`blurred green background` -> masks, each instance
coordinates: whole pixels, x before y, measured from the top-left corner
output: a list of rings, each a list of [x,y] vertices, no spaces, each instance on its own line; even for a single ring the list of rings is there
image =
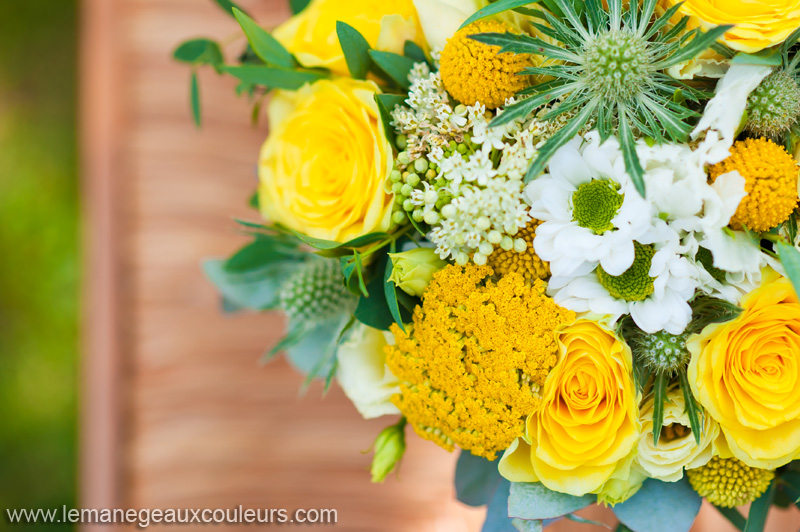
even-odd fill
[[[79,296],[79,216],[76,144],[76,101],[77,1],[73,0],[5,0],[0,3],[0,510],[0,530],[7,527],[5,508],[76,507],[76,402]],[[39,524],[22,528],[40,530],[66,530],[66,526]]]

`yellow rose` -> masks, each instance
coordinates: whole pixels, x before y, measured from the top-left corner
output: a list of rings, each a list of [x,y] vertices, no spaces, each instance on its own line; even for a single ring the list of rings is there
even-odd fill
[[[628,469],[639,434],[638,401],[632,375],[631,349],[598,323],[580,320],[556,333],[559,349],[559,361],[546,379],[540,408],[528,417],[525,440],[519,437],[506,452],[499,463],[499,472],[511,482],[540,482],[552,490],[578,496],[599,491],[618,469]]]
[[[667,482],[675,482],[683,478],[683,469],[696,468],[706,464],[713,456],[714,442],[719,434],[719,425],[709,416],[700,414],[702,422],[702,433],[699,446],[692,431],[689,416],[686,410],[683,392],[680,387],[676,386],[668,390],[663,413],[663,426],[660,430],[658,445],[654,445],[653,432],[654,395],[650,394],[644,401],[640,413],[640,420],[642,424],[642,431],[637,448],[636,464],[650,477]]]
[[[259,202],[262,213],[268,220],[282,224],[313,237],[342,242],[372,232],[386,231],[390,228],[393,196],[386,191],[387,178],[393,167],[392,147],[386,137],[374,97],[379,88],[372,82],[341,78],[333,80],[322,80],[293,92],[276,92],[269,106],[270,134],[261,150],[259,165]]]
[[[689,381],[696,398],[719,424],[733,455],[750,466],[772,470],[800,456],[800,302],[789,281],[768,268],[762,274],[762,284],[742,300],[741,307],[745,310],[736,320],[709,326],[686,343],[692,354],[688,370]]]
[[[273,36],[293,54],[302,65],[309,67],[325,67],[331,69],[334,73],[347,76],[349,72],[337,35],[336,22],[341,21],[351,26],[360,32],[372,48],[402,54],[405,41],[410,40],[422,46],[424,41],[412,0],[387,1],[383,0],[313,0],[306,8],[273,31]]]
[[[732,49],[745,52],[752,53],[780,44],[800,25],[800,0],[685,0],[677,14],[690,16],[689,28],[701,27],[705,31],[722,24],[735,24],[734,28],[730,29],[721,40]],[[683,0],[661,0],[662,7],[670,8]]]

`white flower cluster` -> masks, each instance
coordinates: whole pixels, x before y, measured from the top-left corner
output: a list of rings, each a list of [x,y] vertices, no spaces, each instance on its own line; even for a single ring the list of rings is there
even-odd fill
[[[410,163],[424,156],[436,170],[434,179],[422,180],[420,187],[409,194],[412,205],[422,209],[424,221],[433,228],[429,236],[442,259],[451,258],[463,265],[471,259],[478,264],[484,264],[497,245],[507,250],[524,251],[527,245],[524,240],[512,237],[531,220],[524,200],[522,179],[544,138],[545,124],[534,118],[526,121],[517,120],[491,128],[488,123],[496,116],[479,103],[473,106],[451,105],[438,73],[431,73],[425,64],[417,64],[409,76],[412,86],[406,101],[408,107],[397,107],[392,114],[394,127],[406,138],[406,153]]]

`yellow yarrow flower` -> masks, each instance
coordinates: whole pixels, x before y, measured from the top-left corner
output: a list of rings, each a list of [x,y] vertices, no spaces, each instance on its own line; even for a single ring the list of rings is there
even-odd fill
[[[526,280],[539,279],[544,279],[550,276],[549,264],[537,256],[533,244],[536,228],[543,222],[539,220],[532,220],[526,227],[517,232],[515,238],[523,239],[527,246],[524,251],[520,252],[513,248],[508,250],[500,248],[495,250],[488,258],[487,264],[500,276],[513,272],[520,273]]]
[[[482,20],[471,24],[458,32],[450,38],[442,52],[440,60],[440,74],[445,87],[454,98],[465,105],[473,105],[478,102],[491,109],[503,106],[507,100],[527,85],[526,77],[518,75],[525,67],[530,66],[530,60],[528,54],[498,53],[500,46],[490,46],[471,39],[470,35],[481,33],[497,33],[514,32],[513,28],[506,23],[490,20]]]
[[[451,265],[437,272],[423,295],[423,304],[414,310],[413,324],[406,326],[407,334],[395,325],[392,329],[396,340],[396,346],[387,346],[387,364],[400,381],[401,392],[392,399],[420,436],[450,450],[456,445],[477,455],[492,459],[523,433],[525,418],[539,406],[539,390],[557,359],[556,328],[575,319],[574,313],[562,308],[545,295],[546,284],[538,279],[531,287],[519,273],[511,272],[496,283],[489,280],[493,273],[491,267],[470,265],[464,267]]]
[[[761,139],[748,139],[736,142],[730,151],[730,157],[710,168],[710,176],[713,183],[720,175],[736,170],[746,179],[745,189],[748,194],[741,202],[735,214],[731,219],[731,224],[735,229],[744,226],[758,232],[766,231],[775,227],[787,220],[798,204],[798,167],[794,159],[784,148],[769,140]]]
[[[766,491],[775,475],[774,471],[752,467],[747,465],[735,458],[723,459],[719,457],[714,457],[705,465],[695,469],[687,469],[687,475],[692,488],[700,495],[706,498],[714,505],[726,508],[732,508],[746,504],[755,500]]]

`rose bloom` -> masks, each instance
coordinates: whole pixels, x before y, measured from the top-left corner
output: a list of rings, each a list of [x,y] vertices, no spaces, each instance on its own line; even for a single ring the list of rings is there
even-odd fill
[[[686,343],[692,354],[687,375],[694,395],[719,424],[732,454],[751,467],[774,469],[800,457],[800,301],[789,280],[766,268],[762,275],[762,285],[743,298],[740,305],[745,311],[736,319],[726,323],[711,325]]]
[[[337,35],[336,21],[344,22],[359,31],[373,49],[402,54],[405,41],[410,40],[423,46],[424,40],[412,0],[313,0],[305,9],[275,29],[272,35],[283,45],[306,67],[327,67],[337,74],[347,76],[349,72]]]
[[[552,490],[579,496],[597,491],[621,469],[627,469],[630,465],[633,450],[639,437],[638,400],[632,376],[632,358],[630,348],[600,324],[585,320],[580,320],[556,333],[559,349],[559,361],[546,378],[540,409],[528,417],[525,438],[518,438],[500,460],[499,472],[511,482],[540,482]]]
[[[393,198],[386,187],[387,178],[393,167],[392,147],[386,137],[374,97],[379,88],[372,82],[340,78],[333,80],[323,80],[303,87],[295,92],[277,91],[269,105],[270,134],[261,150],[259,165],[259,202],[262,213],[268,220],[282,224],[312,237],[343,242],[368,233],[386,231],[390,228]]]
[[[700,27],[705,31],[719,25],[728,24],[735,24],[734,28],[730,29],[721,40],[734,50],[752,53],[780,44],[800,25],[800,0],[686,0],[676,14],[690,16],[688,28]],[[661,6],[668,9],[682,0],[661,0]]]
[[[682,390],[676,386],[668,390],[663,413],[663,426],[660,430],[660,436],[657,447],[653,442],[654,395],[650,394],[644,401],[640,413],[642,431],[638,444],[635,462],[650,477],[667,482],[675,482],[683,478],[683,468],[690,469],[705,465],[713,456],[713,444],[719,433],[719,426],[710,416],[699,413],[702,425],[702,433],[699,446],[692,431]]]

